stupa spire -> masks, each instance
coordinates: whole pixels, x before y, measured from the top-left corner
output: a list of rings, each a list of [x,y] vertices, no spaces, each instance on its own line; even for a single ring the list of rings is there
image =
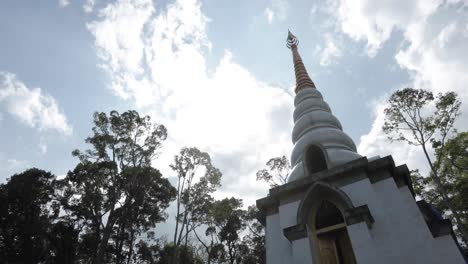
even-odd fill
[[[293,59],[296,81],[296,86],[295,90],[296,94],[302,89],[307,88],[315,88],[315,85],[309,76],[305,67],[303,63],[297,48],[298,44],[298,40],[288,29],[287,46],[287,47],[291,49],[293,57]]]
[[[322,95],[308,75],[301,58],[297,50],[298,40],[291,32],[288,32],[287,45],[292,51],[296,78],[296,95],[294,101],[295,108],[293,116],[294,121],[294,125],[292,133],[292,139],[294,146],[291,155],[291,164],[293,168],[288,179],[292,181],[309,176],[318,171],[334,167],[362,157],[356,151],[356,147],[353,141],[347,134],[343,132],[342,127],[337,118],[333,115],[329,106],[323,99]]]

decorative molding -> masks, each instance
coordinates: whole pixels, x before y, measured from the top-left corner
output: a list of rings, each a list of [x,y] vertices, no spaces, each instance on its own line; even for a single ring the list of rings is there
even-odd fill
[[[336,188],[350,184],[368,178],[371,183],[375,183],[392,177],[398,188],[407,186],[413,196],[415,195],[410,177],[410,173],[406,165],[395,166],[392,156],[387,156],[374,160],[370,161],[365,157],[351,161],[342,165],[330,168],[327,170],[315,173],[306,178],[302,178],[274,188],[270,189],[267,197],[257,200],[257,206],[264,216],[278,213],[278,209],[279,205],[285,204],[299,200],[303,200],[310,187],[316,183],[321,182]]]
[[[256,200],[256,205],[259,210],[260,214],[257,219],[265,226],[266,226],[266,216],[270,215],[277,214],[279,210],[279,203],[278,199],[275,199],[269,196],[266,197],[261,199]]]
[[[316,182],[310,186],[302,200],[299,205],[297,215],[297,223],[306,224],[308,215],[314,205],[321,202],[323,200],[327,200],[332,202],[343,212],[354,207],[351,200],[347,195],[347,194],[338,188],[324,182]]]
[[[286,238],[291,242],[295,240],[296,240],[308,237],[307,236],[307,229],[305,224],[300,224],[286,228],[283,229],[283,233]]]
[[[359,159],[358,159],[339,166],[333,167],[323,171],[319,172],[313,174],[308,177],[299,179],[280,186],[275,187],[269,190],[269,195],[265,198],[270,198],[275,197],[275,199],[282,199],[283,196],[288,196],[294,192],[305,191],[311,185],[318,181],[324,181],[328,183],[333,184],[335,180],[339,180],[345,178],[354,176],[354,172],[360,171],[364,172],[367,165],[369,161],[364,157]]]
[[[341,223],[326,227],[316,230],[316,235],[318,235],[332,231],[344,228],[346,228],[347,225],[343,222]]]
[[[362,206],[351,208],[345,211],[345,220],[347,224],[348,225],[352,225],[357,223],[366,222],[367,225],[369,229],[371,229],[374,222],[374,219],[367,205],[362,205]]]
[[[414,192],[412,181],[410,176],[411,174],[406,164],[399,166],[395,168],[395,174],[394,179],[396,183],[399,188],[404,186],[408,187],[414,199],[415,196],[416,198],[415,190]]]
[[[415,195],[410,176],[410,171],[406,165],[401,165],[396,168],[393,160],[391,156],[386,156],[386,157],[369,162],[367,169],[368,176],[371,183],[375,183],[392,177],[394,180],[398,188],[407,186],[414,198]]]

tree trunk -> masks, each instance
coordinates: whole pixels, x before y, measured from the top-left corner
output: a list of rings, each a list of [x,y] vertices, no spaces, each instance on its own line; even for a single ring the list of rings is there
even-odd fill
[[[213,250],[209,250],[207,251],[208,255],[207,264],[211,264],[211,251]]]
[[[180,195],[181,181],[180,183],[181,179],[180,176],[178,180],[177,193],[177,207],[175,229],[173,242],[174,246],[173,255],[171,259],[171,263],[174,264],[176,264],[177,248],[177,236],[179,224],[178,218],[180,213],[180,199],[181,193]]]
[[[93,263],[96,264],[100,264],[102,261],[112,230],[114,223],[114,209],[112,208],[109,214],[109,216],[105,229],[104,227],[102,238],[99,244],[98,250],[96,254],[96,256]]]
[[[195,236],[197,239],[202,245],[207,253],[207,264],[211,264],[211,259],[213,248],[213,241],[212,239],[209,248],[200,238],[197,233],[195,229],[193,229],[194,231]]]
[[[186,248],[188,244],[188,239],[189,229],[187,225],[185,237],[185,241],[184,244]]]
[[[131,262],[131,258],[133,253],[134,239],[135,241],[133,226],[132,228],[130,240],[129,251],[128,255],[127,264],[130,264]]]
[[[122,232],[123,234],[125,227],[124,229],[124,224],[121,224],[118,229],[118,232],[117,237],[121,238],[120,239],[118,243],[117,249],[118,247],[117,256],[117,264],[119,264],[123,263],[124,259],[122,253],[123,246],[124,242],[122,238]]]
[[[447,191],[440,178],[437,171],[432,162],[429,156],[426,148],[424,144],[422,144],[422,147],[426,158],[430,166],[432,173],[432,177],[435,182],[437,186],[438,191],[442,197],[442,199],[447,208],[451,211],[455,220],[455,221],[465,243],[468,243],[468,235],[464,227],[458,212],[454,207],[449,197],[448,196]]]
[[[110,236],[112,228],[111,229],[112,226],[108,223],[105,228],[104,231],[101,241],[99,244],[98,251],[96,255],[96,257],[94,261],[94,264],[100,264],[102,261]]]

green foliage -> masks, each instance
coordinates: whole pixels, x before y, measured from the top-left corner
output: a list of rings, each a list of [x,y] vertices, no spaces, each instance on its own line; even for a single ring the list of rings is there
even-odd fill
[[[134,110],[123,113],[112,111],[109,115],[95,112],[93,134],[85,140],[92,148],[82,151],[74,149],[73,154],[80,162],[59,181],[53,174],[37,169],[31,169],[11,177],[6,184],[0,184],[0,263],[7,263],[201,263],[264,263],[264,230],[254,216],[258,212],[253,207],[246,211],[242,209],[242,200],[234,198],[215,200],[212,195],[220,185],[221,173],[213,164],[209,155],[195,148],[183,148],[171,166],[179,179],[177,189],[151,165],[168,134],[164,126],[151,123],[149,116],[141,117]],[[155,239],[156,224],[164,221],[169,217],[164,211],[177,196],[177,201],[176,230],[175,243],[165,243]],[[197,231],[204,228],[205,233],[199,236]],[[193,243],[193,233],[199,243]]]
[[[74,229],[58,219],[59,211],[58,203],[56,199],[55,191],[56,177],[49,172],[33,168],[12,176],[7,183],[0,185],[0,259],[9,263],[37,263],[47,261],[53,263],[59,263],[65,260],[73,260],[75,256],[75,251],[76,233]]]
[[[439,94],[435,97],[431,92],[420,89],[405,88],[392,94],[388,101],[389,106],[384,110],[385,116],[385,122],[383,126],[383,130],[387,135],[390,140],[404,141],[411,145],[421,146],[431,171],[429,180],[434,184],[432,186],[423,186],[431,183],[424,179],[420,179],[416,176],[413,177],[419,185],[429,188],[434,191],[432,197],[425,197],[432,200],[440,198],[444,205],[453,215],[453,217],[463,239],[468,242],[468,233],[465,228],[462,218],[462,213],[453,200],[450,194],[451,186],[447,175],[448,171],[441,166],[446,155],[446,141],[455,130],[453,127],[456,119],[459,115],[459,110],[461,103],[458,99],[457,94],[453,92],[448,92],[444,94]],[[435,163],[431,157],[427,145],[429,142],[436,153]],[[424,193],[420,187],[420,192]]]
[[[241,257],[240,251],[241,249],[241,240],[240,233],[244,230],[246,225],[245,220],[245,212],[242,208],[242,200],[233,197],[231,198],[227,198],[213,202],[210,207],[208,212],[206,225],[208,226],[206,234],[213,233],[216,237],[215,247],[218,257],[224,257],[229,263],[233,263]]]
[[[286,183],[289,176],[289,172],[291,168],[289,161],[285,156],[281,156],[283,157],[279,157],[271,158],[266,164],[267,168],[257,171],[256,175],[258,180],[262,180],[268,183],[271,187],[275,187]]]
[[[157,150],[162,146],[162,142],[167,139],[167,130],[163,125],[157,124],[152,124],[149,116],[140,117],[137,111],[131,110],[120,114],[116,111],[111,111],[108,117],[106,113],[100,112],[94,113],[93,121],[95,126],[92,129],[93,135],[87,138],[86,142],[92,145],[93,148],[82,152],[78,150],[73,151],[73,155],[78,157],[82,160],[111,161],[117,164],[120,169],[130,166],[134,167],[151,166],[151,162],[158,154]]]
[[[265,240],[265,229],[263,225],[258,220],[261,216],[260,212],[257,207],[254,205],[248,207],[246,214],[246,225],[249,232],[245,235],[243,239],[243,243],[247,250],[244,250],[243,255],[243,263],[248,264],[257,264],[266,263]]]
[[[156,223],[164,221],[166,217],[164,210],[175,197],[175,190],[159,171],[151,167],[151,161],[157,156],[157,152],[168,135],[164,126],[151,123],[148,116],[142,117],[135,111],[130,111],[120,114],[113,110],[108,117],[105,113],[94,113],[94,120],[93,135],[87,138],[86,142],[91,144],[92,148],[83,152],[76,150],[72,154],[78,157],[80,161],[73,171],[70,171],[62,182],[64,195],[61,203],[69,216],[82,231],[80,235],[80,256],[84,257],[85,261],[94,259],[94,263],[100,263],[105,258],[116,263],[121,263],[132,257],[135,241],[140,234],[146,232],[155,227]]]
[[[468,142],[468,132],[463,132],[446,142],[444,150],[445,155],[436,155],[440,158],[435,162],[439,168],[442,183],[446,186],[448,196],[450,197],[454,208],[460,215],[461,224],[466,228],[468,225]],[[440,211],[445,213],[450,216],[450,210],[444,202],[436,187],[437,186],[432,177],[421,177],[421,175],[415,174],[413,180],[417,182],[415,190],[419,196],[431,203]],[[443,151],[439,148],[437,152]],[[460,232],[460,230],[455,231]]]
[[[50,218],[52,217],[47,209],[48,204],[52,201],[53,191],[52,183],[54,179],[54,176],[44,171],[36,169],[30,169],[20,174],[16,174],[11,177],[7,184],[0,185],[0,258],[12,262],[35,263],[45,260],[46,256],[42,253],[46,250],[46,235],[51,224]]]
[[[156,244],[151,245],[144,241],[145,240],[140,240],[136,245],[136,253],[134,256],[133,262],[139,264],[152,264],[161,263],[160,259],[161,249],[160,245],[156,243]]]
[[[58,221],[52,225],[48,235],[48,239],[50,244],[50,251],[51,255],[48,260],[48,263],[74,263],[77,258],[78,240],[78,235],[79,231],[75,229],[73,225],[67,221]]]
[[[178,256],[177,251],[182,242],[187,246],[189,235],[200,222],[199,218],[203,216],[203,212],[212,200],[211,194],[219,187],[222,174],[212,163],[209,154],[201,151],[196,148],[187,148],[183,147],[179,154],[174,157],[174,163],[170,165],[172,169],[177,175],[178,179],[176,197],[176,204],[177,208],[176,215],[176,223],[173,242],[175,246],[176,256]],[[174,258],[173,263],[177,262]]]
[[[459,113],[459,109],[461,104],[457,97],[456,93],[450,92],[443,94],[439,94],[435,97],[431,92],[421,89],[406,88],[393,93],[388,100],[389,105],[384,111],[386,117],[383,130],[388,136],[390,140],[404,141],[412,145],[423,145],[430,141],[432,142],[435,148],[443,144],[443,139],[451,132],[454,123]],[[430,108],[433,102],[435,107],[432,111]]]
[[[212,200],[207,210],[203,211],[204,214],[198,227],[194,229],[194,233],[197,239],[205,251],[205,263],[265,263],[265,239],[264,228],[257,219],[260,213],[255,206],[251,206],[246,210],[242,209],[242,200],[232,197],[219,200]],[[204,236],[196,230],[203,228],[205,231]]]

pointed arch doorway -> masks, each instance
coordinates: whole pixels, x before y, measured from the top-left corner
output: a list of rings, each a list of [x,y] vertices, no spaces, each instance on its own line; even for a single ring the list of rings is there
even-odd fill
[[[311,217],[309,224],[309,228],[312,229],[311,235],[312,245],[314,245],[315,256],[318,263],[323,264],[355,264],[356,262],[344,219],[342,214],[338,208],[331,202],[324,200],[321,203],[316,212],[315,217]]]

